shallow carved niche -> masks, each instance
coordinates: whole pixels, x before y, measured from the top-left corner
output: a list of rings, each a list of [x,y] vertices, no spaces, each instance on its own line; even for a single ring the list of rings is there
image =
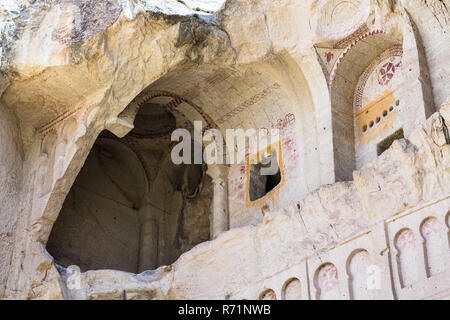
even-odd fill
[[[430,277],[437,274],[441,273],[445,268],[444,260],[442,258],[445,253],[444,248],[444,236],[445,234],[441,224],[435,217],[430,217],[425,219],[421,227],[421,232],[424,239],[424,249],[426,266],[427,276]]]
[[[276,295],[274,291],[270,289],[266,290],[260,294],[259,300],[277,300],[277,299]]]
[[[47,249],[57,263],[64,266],[77,265],[84,271],[99,269],[116,269],[129,272],[137,272],[137,259],[139,251],[139,241],[140,227],[138,213],[146,187],[145,171],[135,153],[124,144],[114,140],[102,137],[97,139],[75,181],[65,201],[57,220],[54,225],[47,244]]]
[[[323,265],[317,270],[315,279],[315,283],[317,291],[317,299],[324,300],[341,300],[341,295],[339,287],[339,283],[338,272],[337,268],[331,263],[328,263]]]
[[[64,143],[68,143],[74,138],[77,128],[78,122],[77,124],[77,120],[75,117],[71,117],[73,118],[68,119],[65,123],[62,130],[62,138]]]
[[[99,115],[100,107],[96,104],[92,104],[88,106],[87,106],[85,110],[83,115],[84,119],[84,126],[87,128],[93,123]]]
[[[417,255],[417,250],[416,239],[415,235],[413,231],[409,229],[403,229],[397,233],[395,240],[395,245],[398,251],[397,256],[397,261],[399,278],[401,283],[402,287],[408,286],[414,283],[418,280]]]
[[[57,133],[52,130],[46,134],[41,143],[40,154],[42,159],[40,167],[39,182],[39,194],[41,197],[44,196],[50,192],[53,181],[55,162],[55,157],[57,138]]]
[[[447,226],[450,230],[450,210],[447,214],[445,221],[446,221],[447,225]]]
[[[348,263],[349,286],[351,298],[357,300],[368,300],[373,298],[372,295],[371,290],[368,285],[368,273],[371,262],[369,254],[366,250],[356,250],[350,257]]]
[[[65,172],[66,166],[71,160],[70,154],[70,150],[69,146],[75,146],[69,142],[74,140],[77,127],[77,118],[73,117],[66,120],[63,125],[60,134],[61,138],[58,142],[56,146],[55,161],[55,174],[57,179],[63,176]],[[71,151],[76,151],[72,149]]]
[[[448,239],[448,243],[450,248],[450,210],[447,214],[445,221],[446,221],[447,226],[449,230],[447,231]]]
[[[370,13],[370,0],[332,0],[330,1],[326,1],[324,5],[319,9],[317,23],[316,34],[323,39],[334,40],[345,38],[362,26],[367,19]]]
[[[360,78],[356,87],[353,106],[354,110],[356,134],[356,141],[359,145],[363,145],[373,140],[378,136],[386,134],[391,127],[395,125],[398,115],[397,111],[401,106],[401,100],[399,89],[403,83],[403,78],[401,70],[402,58],[403,54],[401,46],[395,46],[380,55],[364,72]]]
[[[301,284],[300,280],[296,278],[291,278],[293,279],[290,279],[285,283],[283,291],[283,295],[282,295],[284,300],[300,300],[302,299]]]

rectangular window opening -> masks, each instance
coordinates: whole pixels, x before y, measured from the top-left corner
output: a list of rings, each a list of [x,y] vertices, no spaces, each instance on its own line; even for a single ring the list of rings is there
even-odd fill
[[[387,150],[392,145],[395,140],[403,139],[404,137],[404,132],[402,128],[401,128],[385,139],[379,143],[378,142],[377,148],[377,152],[378,156],[379,156]]]
[[[264,158],[259,163],[255,164],[250,164],[249,197],[250,201],[255,201],[261,199],[274,189],[280,184],[281,180],[281,171],[279,167],[277,154],[275,150],[273,150],[270,155]]]

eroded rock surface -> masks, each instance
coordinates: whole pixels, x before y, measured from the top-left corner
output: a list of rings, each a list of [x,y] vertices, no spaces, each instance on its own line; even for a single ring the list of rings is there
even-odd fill
[[[449,277],[448,237],[442,240],[442,234],[447,234],[450,186],[449,34],[448,3],[444,1],[281,1],[265,0],[191,1],[115,0],[3,1],[0,7],[0,124],[2,140],[0,146],[0,298],[15,299],[243,299],[300,297],[304,299],[335,297],[355,299],[366,295],[358,286],[359,266],[378,265],[384,272],[383,283],[394,283],[376,292],[377,299],[448,297]],[[121,194],[103,193],[126,204],[136,227],[133,256],[123,268],[137,273],[101,269],[103,259],[82,258],[85,267],[95,264],[95,269],[80,273],[68,265],[79,258],[83,242],[77,235],[88,234],[98,217],[109,218],[107,210],[91,219],[72,219],[83,228],[66,242],[52,237],[52,229],[75,230],[73,223],[56,220],[74,198],[72,187],[105,130],[130,151],[142,165],[142,188],[132,193],[133,185],[126,182]],[[226,129],[280,129],[277,161],[281,171],[279,183],[255,201],[249,199],[250,159],[259,159],[259,154],[249,154],[244,161],[227,166],[203,168],[200,175],[193,169],[179,168],[169,163],[170,134],[156,125],[150,128],[138,126],[139,109],[157,105],[174,116],[149,115],[192,133],[194,121],[202,121],[206,129],[216,129],[225,135]],[[425,242],[428,257],[440,251],[445,265],[419,258],[411,262],[408,255],[419,239]],[[109,179],[119,185],[131,176],[122,165],[107,168],[121,172]],[[47,250],[71,256],[58,265]],[[111,221],[102,226],[105,235],[116,222]],[[358,252],[362,252],[349,270],[345,267]],[[325,286],[320,277],[334,280]],[[403,265],[418,266],[415,273]],[[115,250],[100,247],[105,255]],[[347,286],[346,277],[356,280]]]

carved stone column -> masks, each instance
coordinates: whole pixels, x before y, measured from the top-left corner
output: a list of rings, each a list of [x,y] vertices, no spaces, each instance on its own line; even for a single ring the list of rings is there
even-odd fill
[[[152,207],[150,205],[146,205],[139,210],[141,225],[139,247],[139,259],[138,272],[142,272],[148,270],[152,270],[156,269],[157,265],[158,251],[158,222],[154,219],[151,211]]]
[[[208,165],[207,175],[212,178],[213,188],[213,199],[211,205],[210,217],[210,221],[211,239],[215,238],[222,233],[229,230],[229,222],[228,199],[228,174],[229,168],[225,165],[211,164],[213,165]]]

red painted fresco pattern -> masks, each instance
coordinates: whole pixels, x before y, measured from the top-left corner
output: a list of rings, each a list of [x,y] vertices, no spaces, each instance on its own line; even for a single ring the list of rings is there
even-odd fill
[[[432,218],[431,218],[427,220],[426,220],[422,227],[422,231],[425,238],[429,238],[435,235],[439,234],[440,230],[440,226],[438,221],[436,219]]]
[[[334,54],[331,52],[327,52],[325,55],[325,57],[327,61],[327,63],[331,63],[329,62],[334,58]]]
[[[351,43],[342,53],[337,60],[330,73],[329,86],[331,87],[337,72],[337,70],[340,64],[348,53],[361,41],[369,37],[380,34],[387,34],[385,33],[387,32],[382,29],[378,29],[376,30],[370,31],[360,36]]]
[[[325,266],[324,266],[319,273],[319,275],[318,279],[320,288],[322,292],[328,292],[332,291],[336,289],[338,285],[338,273],[336,267],[333,265],[329,264]]]
[[[401,65],[401,61],[395,65],[391,62],[389,62],[385,64],[378,70],[378,83],[383,86],[387,86],[393,78],[396,71]]]
[[[286,113],[288,114],[285,114],[284,118],[278,118],[275,125],[272,125],[272,128],[280,130],[284,130],[293,125],[294,124],[295,124],[296,119],[294,114],[290,113]]]
[[[217,124],[222,124],[240,113],[244,110],[263,100],[265,98],[273,91],[281,88],[280,84],[276,83],[274,83],[249,99],[245,101],[231,111],[226,114],[216,121]]]
[[[414,233],[410,230],[404,230],[399,236],[397,240],[397,245],[400,250],[415,248],[415,238]]]

